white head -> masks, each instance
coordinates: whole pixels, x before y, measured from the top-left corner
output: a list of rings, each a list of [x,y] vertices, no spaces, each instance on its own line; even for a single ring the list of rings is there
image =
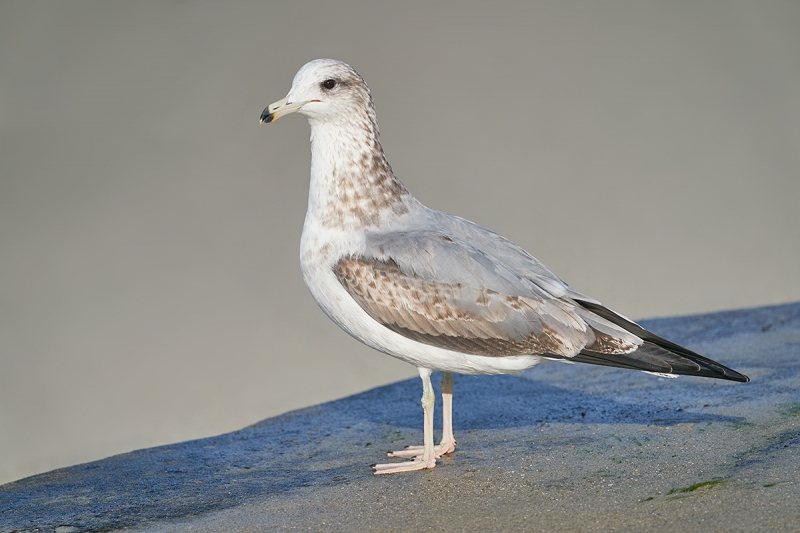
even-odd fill
[[[318,59],[305,64],[294,77],[291,89],[286,97],[268,106],[261,115],[261,123],[269,123],[287,114],[298,112],[308,117],[310,122],[332,122],[345,121],[352,122],[354,118],[367,113],[374,121],[374,110],[369,89],[361,76],[351,67],[343,62],[330,59]]]

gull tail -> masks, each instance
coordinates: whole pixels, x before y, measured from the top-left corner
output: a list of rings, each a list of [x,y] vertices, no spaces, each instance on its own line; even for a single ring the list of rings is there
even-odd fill
[[[626,354],[610,354],[584,350],[569,360],[598,365],[640,370],[653,373],[677,375],[691,375],[742,382],[751,381],[748,377],[715,361],[702,356],[688,349],[655,335],[598,303],[579,300],[575,299],[578,304],[595,314],[615,324],[645,341],[637,350]]]

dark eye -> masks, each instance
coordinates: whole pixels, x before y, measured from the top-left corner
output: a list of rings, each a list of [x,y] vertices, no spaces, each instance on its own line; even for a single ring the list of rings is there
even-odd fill
[[[324,88],[328,90],[333,89],[336,85],[336,80],[332,79],[328,79],[321,83],[323,88]]]

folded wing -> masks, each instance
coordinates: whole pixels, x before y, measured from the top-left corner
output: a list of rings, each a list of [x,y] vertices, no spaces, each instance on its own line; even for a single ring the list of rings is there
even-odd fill
[[[389,329],[420,342],[466,353],[496,357],[529,354],[572,358],[588,346],[601,352],[627,353],[636,349],[642,342],[639,338],[568,299],[556,297],[492,256],[460,240],[438,231],[410,231],[374,235],[368,239],[366,252],[359,257],[343,257],[335,267],[336,276],[348,292],[369,315]]]
[[[338,280],[359,305],[374,319],[392,331],[419,342],[454,351],[493,357],[533,354],[553,358],[667,374],[685,374],[744,381],[748,378],[722,365],[659,337],[568,287],[536,260],[525,268],[525,258],[529,255],[511,243],[501,243],[512,248],[496,251],[505,261],[470,244],[449,232],[433,230],[418,230],[376,234],[368,237],[363,255],[344,257],[333,267]]]

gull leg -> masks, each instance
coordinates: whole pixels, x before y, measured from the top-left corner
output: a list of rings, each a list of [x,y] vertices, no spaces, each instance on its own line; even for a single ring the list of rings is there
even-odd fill
[[[443,372],[441,384],[441,388],[443,404],[443,431],[441,443],[436,448],[436,457],[453,452],[456,447],[456,441],[453,434],[452,413],[452,402],[454,383],[452,373],[448,372]]]
[[[443,430],[442,439],[439,445],[434,448],[434,455],[437,459],[446,454],[451,453],[455,450],[456,442],[453,434],[452,419],[452,405],[453,383],[452,373],[444,371],[442,376],[441,387],[443,406]],[[404,449],[399,451],[389,452],[388,457],[412,458],[416,458],[421,456],[424,450],[424,446],[409,446]]]
[[[424,413],[423,450],[421,456],[418,455],[411,461],[403,463],[390,463],[373,465],[372,467],[374,474],[387,474],[426,469],[435,467],[436,459],[434,450],[433,431],[433,421],[435,397],[430,378],[431,373],[430,369],[420,368],[418,370],[423,383],[423,395],[421,401]]]

